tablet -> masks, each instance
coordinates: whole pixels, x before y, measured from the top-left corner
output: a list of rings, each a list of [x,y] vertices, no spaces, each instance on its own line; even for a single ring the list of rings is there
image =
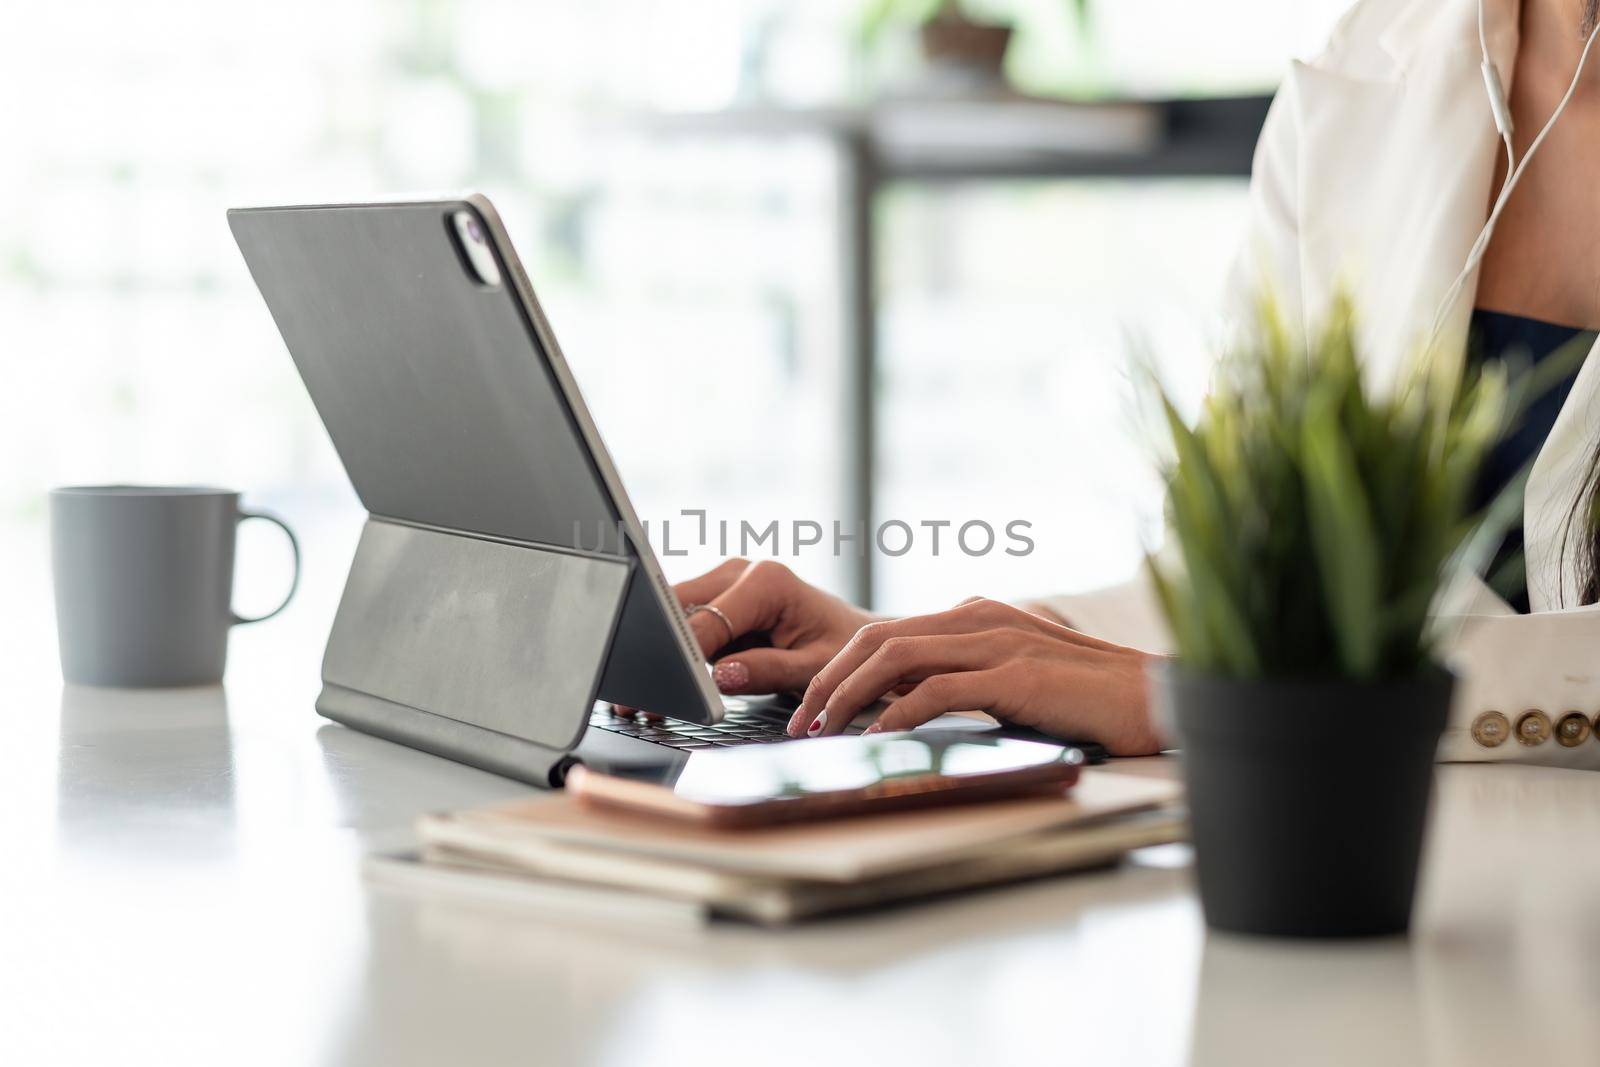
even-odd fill
[[[362,729],[535,782],[581,737],[596,697],[704,724],[721,718],[721,699],[496,211],[486,197],[237,209],[228,212],[231,230],[369,518],[325,656],[319,712]]]

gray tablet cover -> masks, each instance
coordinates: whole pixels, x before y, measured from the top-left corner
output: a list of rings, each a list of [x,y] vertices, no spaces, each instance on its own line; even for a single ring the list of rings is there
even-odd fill
[[[507,245],[496,244],[506,284],[486,287],[470,272],[449,223],[453,211],[471,210],[504,239],[485,201],[475,200],[234,210],[228,216],[235,237],[363,505],[371,513],[328,647],[319,711],[355,726],[522,777],[542,778],[541,760],[575,745],[595,696],[705,718],[705,684],[681,649],[681,619],[663,607],[660,573],[619,523],[627,503],[599,466],[606,458],[573,386],[562,381],[542,317]]]

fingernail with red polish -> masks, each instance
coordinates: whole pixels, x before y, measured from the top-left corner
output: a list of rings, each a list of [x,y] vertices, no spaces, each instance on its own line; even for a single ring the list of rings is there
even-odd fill
[[[713,680],[720,691],[727,693],[735,693],[743,691],[749,684],[750,680],[749,670],[743,663],[735,661],[724,661],[715,665],[713,672]]]
[[[827,714],[824,710],[811,724],[807,731],[808,735],[817,735],[824,727],[827,720]]]

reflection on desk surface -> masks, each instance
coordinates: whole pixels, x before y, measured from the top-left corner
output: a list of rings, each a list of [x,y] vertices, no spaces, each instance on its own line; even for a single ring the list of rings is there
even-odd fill
[[[135,1061],[384,1064],[492,1062],[749,1064],[887,1061],[950,1064],[1036,1060],[1106,1063],[1592,1063],[1600,1042],[1600,1016],[1592,1008],[1600,939],[1600,776],[1525,766],[1444,766],[1414,938],[1354,944],[1295,944],[1205,935],[1189,884],[1188,851],[1179,845],[1141,854],[1121,868],[772,932],[733,925],[673,932],[584,927],[457,901],[368,893],[356,877],[361,851],[403,840],[416,813],[519,796],[521,785],[318,721],[308,706],[314,689],[266,683],[138,694],[72,689],[46,704],[16,709],[0,785],[0,823],[12,848],[0,870],[1,1062]],[[1170,760],[1113,762],[1114,773],[1172,774]]]

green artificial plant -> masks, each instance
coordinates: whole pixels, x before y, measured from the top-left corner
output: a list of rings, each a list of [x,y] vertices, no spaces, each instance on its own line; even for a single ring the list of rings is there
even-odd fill
[[[1479,371],[1437,359],[1398,390],[1379,396],[1363,382],[1351,306],[1341,298],[1320,330],[1305,341],[1292,336],[1266,301],[1254,337],[1225,356],[1217,386],[1193,428],[1184,422],[1165,390],[1157,390],[1173,451],[1165,475],[1175,559],[1149,558],[1149,567],[1181,661],[1190,669],[1231,678],[1335,677],[1376,681],[1415,674],[1432,662],[1430,611],[1452,562],[1492,551],[1509,509],[1520,506],[1520,494],[1504,493],[1490,509],[1474,508],[1479,473],[1490,450],[1516,419],[1534,382],[1496,362]]]

